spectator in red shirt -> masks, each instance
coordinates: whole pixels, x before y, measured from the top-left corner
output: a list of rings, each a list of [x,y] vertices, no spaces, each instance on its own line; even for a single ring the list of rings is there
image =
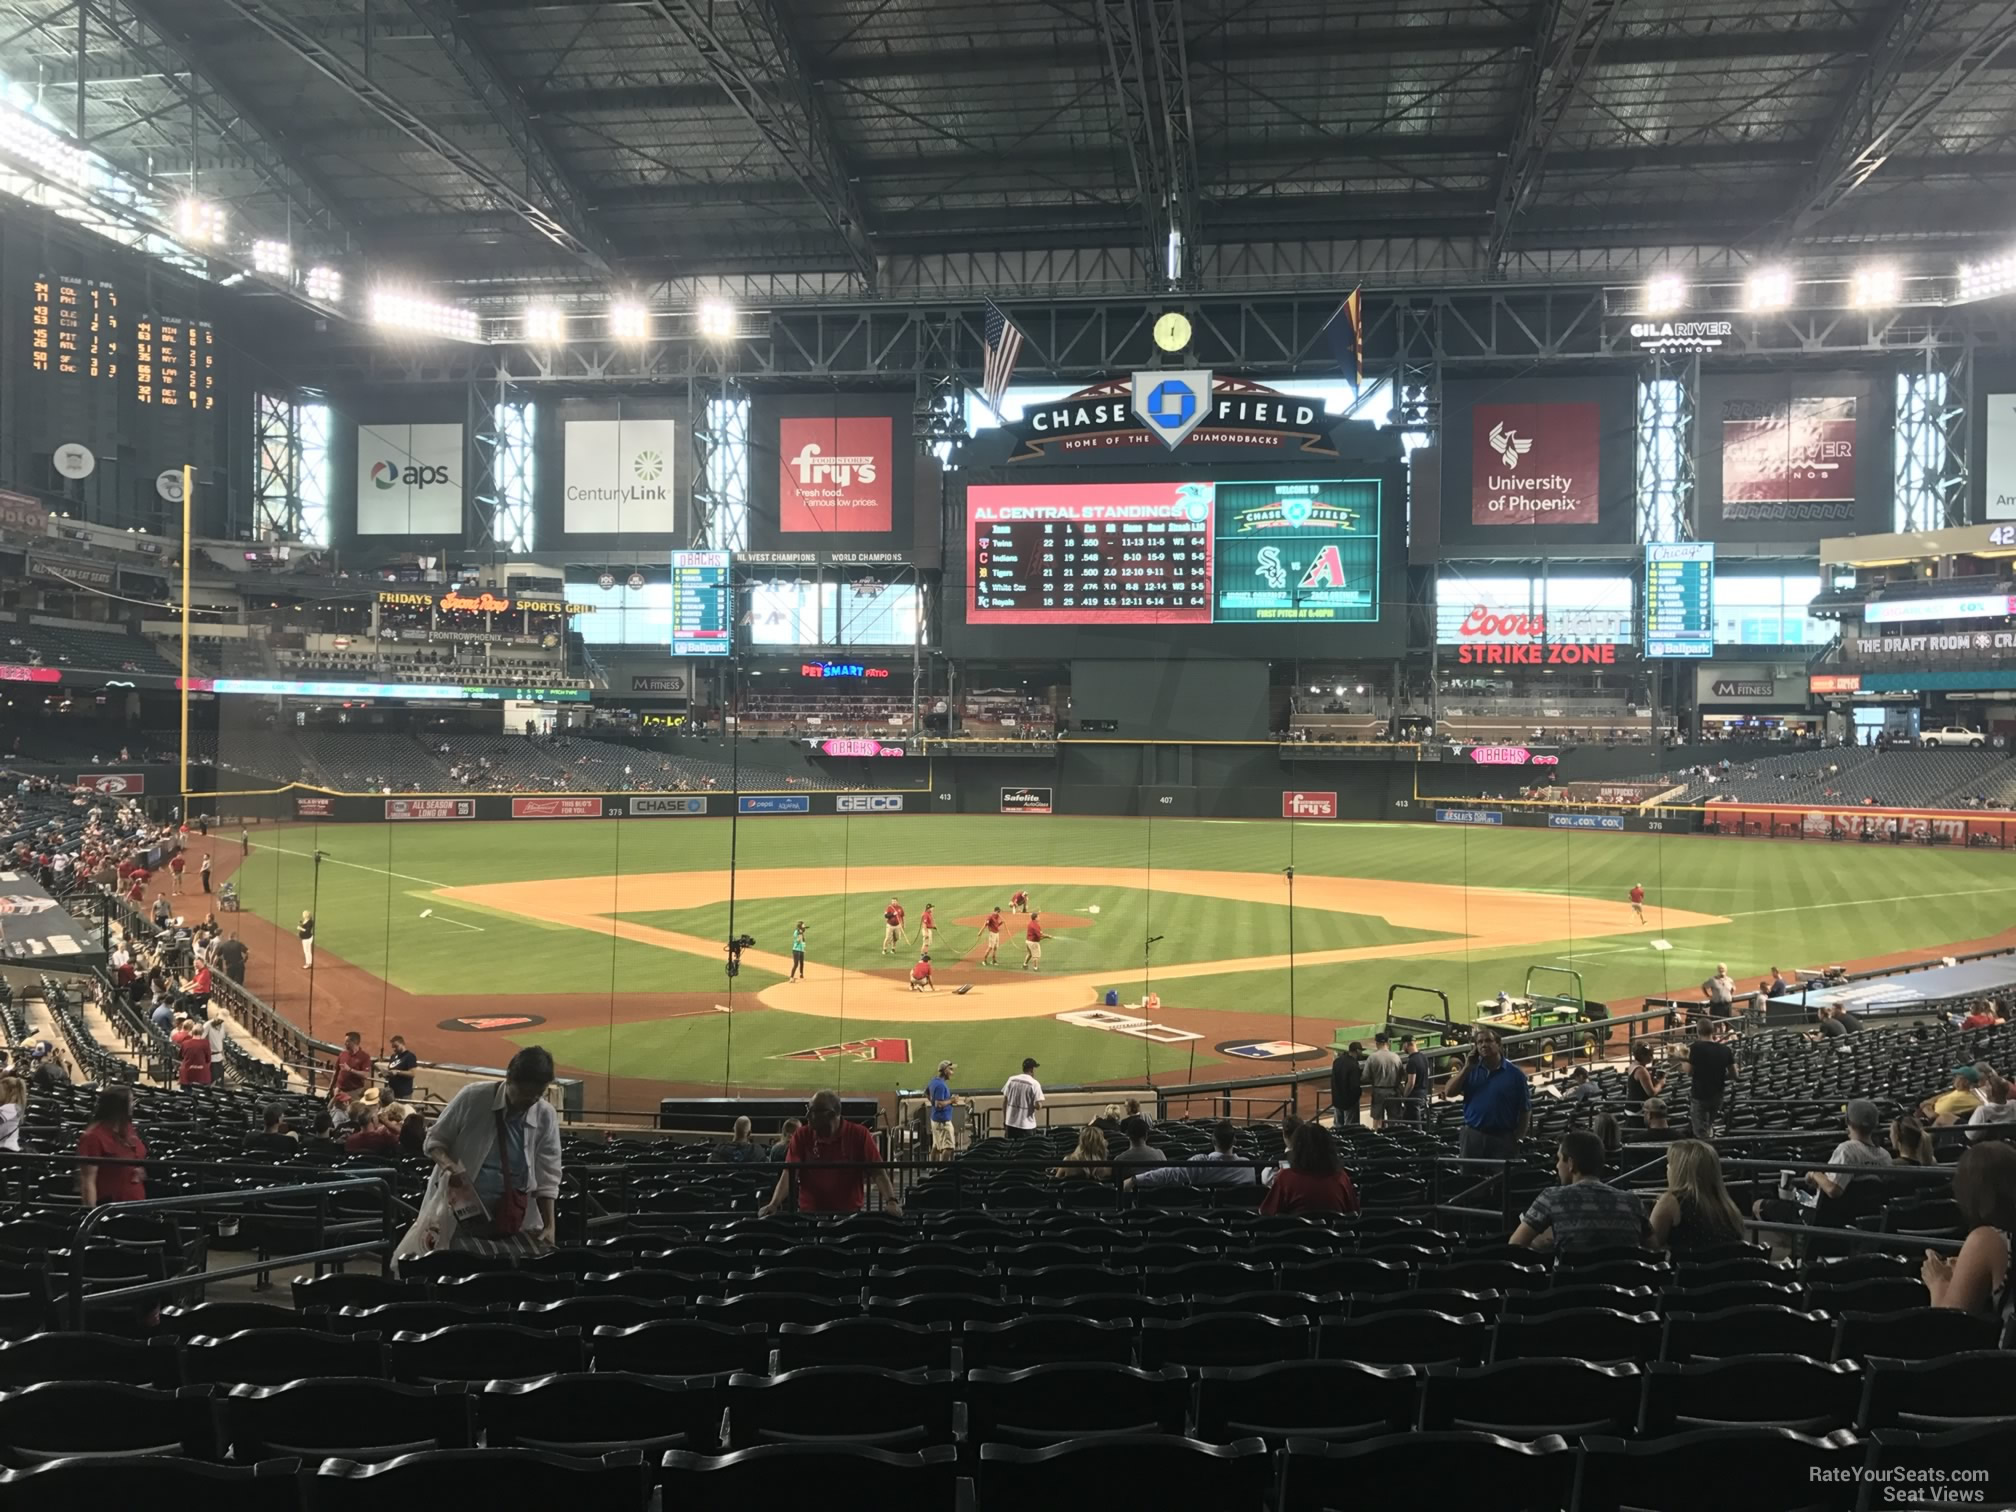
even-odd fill
[[[337,1055],[333,1092],[358,1096],[369,1083],[372,1070],[372,1056],[362,1048],[360,1031],[349,1031],[345,1037],[345,1048]]]
[[[184,1089],[198,1086],[207,1087],[212,1081],[212,1050],[207,1036],[199,1031],[188,1034],[179,1047],[180,1063],[178,1071],[178,1084]]]
[[[864,1208],[866,1183],[871,1176],[881,1194],[883,1210],[899,1217],[903,1211],[886,1171],[877,1164],[882,1157],[871,1133],[862,1125],[843,1119],[838,1093],[822,1089],[808,1102],[808,1119],[790,1139],[784,1166],[770,1200],[759,1210],[762,1217],[774,1214],[785,1206],[794,1177],[798,1186],[797,1205],[799,1212],[853,1212]]]
[[[1961,1030],[1976,1030],[1999,1026],[2002,1022],[1992,1001],[1980,1000],[1975,1003],[1969,1013],[1961,1021],[1960,1026]]]
[[[132,1122],[131,1096],[127,1088],[105,1088],[97,1094],[92,1120],[79,1137],[78,1156],[103,1160],[144,1160],[148,1151]],[[144,1169],[137,1165],[96,1165],[87,1163],[79,1165],[79,1188],[82,1201],[87,1208],[103,1202],[136,1201],[145,1199]]]
[[[1260,1210],[1264,1214],[1293,1214],[1311,1212],[1359,1213],[1360,1201],[1352,1181],[1339,1164],[1335,1143],[1328,1129],[1312,1122],[1303,1124],[1294,1135],[1288,1167],[1277,1175]]]
[[[390,1103],[345,1138],[344,1147],[347,1153],[395,1157],[400,1153],[401,1135],[409,1110],[402,1104]]]

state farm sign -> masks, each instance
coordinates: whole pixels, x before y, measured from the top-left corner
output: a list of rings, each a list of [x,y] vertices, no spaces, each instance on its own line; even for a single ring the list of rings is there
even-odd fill
[[[779,418],[779,529],[785,533],[867,533],[891,531],[893,524],[893,481],[895,466],[892,417],[874,416]]]
[[[1282,793],[1281,814],[1284,819],[1336,819],[1338,812],[1337,795],[1335,791],[1323,792],[1292,791]]]

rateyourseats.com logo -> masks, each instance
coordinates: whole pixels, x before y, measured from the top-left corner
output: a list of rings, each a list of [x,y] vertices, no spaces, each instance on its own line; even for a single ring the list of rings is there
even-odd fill
[[[435,485],[447,485],[451,484],[450,469],[445,466],[409,464],[403,467],[395,461],[387,459],[373,463],[369,471],[369,476],[374,486],[381,490],[389,490],[402,484],[408,487],[423,487]]]

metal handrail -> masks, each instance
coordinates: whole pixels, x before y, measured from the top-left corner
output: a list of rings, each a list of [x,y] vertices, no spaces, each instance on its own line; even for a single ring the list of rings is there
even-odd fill
[[[382,1176],[358,1176],[328,1182],[100,1204],[86,1212],[71,1239],[68,1307],[73,1331],[83,1331],[88,1306],[173,1292],[188,1286],[265,1273],[284,1263],[316,1263],[377,1254],[388,1271],[395,1242],[393,1199],[389,1182]],[[232,1206],[247,1206],[282,1198],[313,1196],[317,1200],[316,1229],[318,1247],[308,1252],[204,1271],[201,1276],[180,1276],[87,1293],[84,1269],[89,1237],[105,1217]],[[373,1241],[333,1246],[319,1244],[328,1225],[327,1204],[330,1195],[375,1187],[381,1198],[381,1237]],[[92,1160],[90,1164],[136,1163]]]

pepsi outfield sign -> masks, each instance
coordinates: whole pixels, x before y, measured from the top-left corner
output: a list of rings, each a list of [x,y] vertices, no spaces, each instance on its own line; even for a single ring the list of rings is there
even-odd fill
[[[781,814],[805,814],[810,812],[811,802],[809,795],[744,795],[737,797],[738,813],[746,815]]]

